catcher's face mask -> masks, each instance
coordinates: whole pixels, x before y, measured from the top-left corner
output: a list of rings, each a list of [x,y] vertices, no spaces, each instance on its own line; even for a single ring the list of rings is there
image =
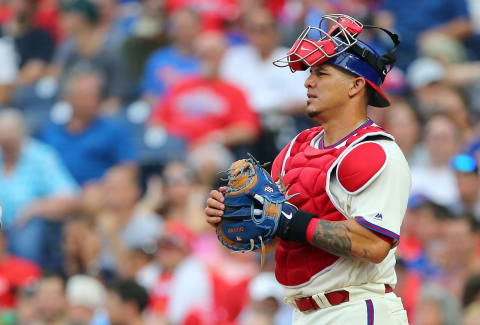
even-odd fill
[[[399,44],[398,35],[380,27],[364,25],[354,18],[342,14],[324,15],[320,20],[319,27],[310,26],[305,29],[285,56],[274,61],[273,64],[280,67],[289,67],[292,72],[303,70],[328,62],[366,79],[366,81],[375,91],[369,102],[371,106],[386,107],[390,104],[380,87],[386,75],[391,69],[396,60],[395,52]],[[381,56],[366,44],[356,38],[365,29],[373,28],[381,30],[389,35],[394,44],[393,50]]]

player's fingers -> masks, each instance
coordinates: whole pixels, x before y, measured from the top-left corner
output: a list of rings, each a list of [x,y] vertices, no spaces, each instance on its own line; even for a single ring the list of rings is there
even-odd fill
[[[222,193],[221,192],[216,190],[212,190],[210,193],[210,198],[211,198],[219,202],[223,202],[224,201],[224,197]]]
[[[219,190],[222,194],[226,192],[227,188],[226,186],[221,186],[223,187],[219,187]]]
[[[217,220],[218,217],[218,223],[221,219],[220,217],[223,215],[223,211],[221,210],[216,209],[208,207],[204,210],[207,216],[207,220],[208,222]]]
[[[204,211],[208,218],[209,217],[214,217],[223,216],[224,212],[221,210],[209,207],[206,207]]]
[[[210,208],[219,210],[223,210],[225,209],[225,205],[217,200],[213,198],[209,198],[207,201],[207,207]]]
[[[216,227],[216,226],[221,220],[221,218],[219,217],[210,217],[206,219],[208,220],[207,221],[211,226]]]

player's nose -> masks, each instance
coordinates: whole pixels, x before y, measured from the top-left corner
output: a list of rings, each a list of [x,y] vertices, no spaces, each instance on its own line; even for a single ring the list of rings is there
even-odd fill
[[[308,89],[313,87],[313,81],[312,74],[310,74],[306,79],[304,83],[304,87]]]

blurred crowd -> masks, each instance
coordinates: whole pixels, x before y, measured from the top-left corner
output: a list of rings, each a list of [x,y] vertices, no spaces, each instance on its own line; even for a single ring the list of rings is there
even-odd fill
[[[316,26],[323,13],[347,13],[367,24],[379,25],[400,34],[397,64],[389,73],[383,87],[393,102],[391,108],[370,110],[369,116],[393,135],[410,163],[414,184],[397,251],[397,293],[403,300],[412,325],[480,325],[480,3],[474,0],[0,0],[0,200],[3,210],[0,238],[0,325],[167,325],[290,325],[290,307],[283,303],[283,292],[273,276],[274,258],[269,255],[262,269],[257,254],[233,254],[219,245],[214,230],[206,224],[203,209],[209,190],[222,184],[222,173],[232,162],[250,152],[261,162],[269,162],[298,132],[315,124],[305,117],[306,91],[303,84],[308,72],[292,72],[272,66],[272,61],[284,55],[306,25]],[[370,30],[360,37],[381,53],[393,47],[383,35]]]

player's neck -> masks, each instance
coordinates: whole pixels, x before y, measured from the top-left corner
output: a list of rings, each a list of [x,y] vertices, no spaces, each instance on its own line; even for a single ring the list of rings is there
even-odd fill
[[[353,114],[349,116],[340,116],[337,118],[333,118],[323,122],[322,126],[324,129],[324,146],[327,147],[336,143],[343,138],[366,122],[368,118],[365,112],[360,113],[362,114]]]

